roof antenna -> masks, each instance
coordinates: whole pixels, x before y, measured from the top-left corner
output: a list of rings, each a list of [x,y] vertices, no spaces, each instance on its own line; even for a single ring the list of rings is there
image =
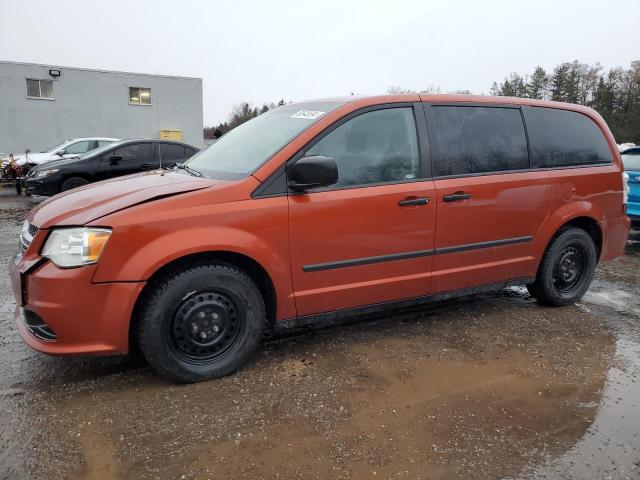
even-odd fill
[[[156,101],[156,111],[157,123],[158,139],[161,140],[160,135],[160,122],[159,107],[159,103],[158,75],[157,70],[155,73],[155,79]],[[161,176],[164,176],[164,172],[162,168],[162,154],[161,149],[162,151],[160,140],[158,143],[159,167]]]

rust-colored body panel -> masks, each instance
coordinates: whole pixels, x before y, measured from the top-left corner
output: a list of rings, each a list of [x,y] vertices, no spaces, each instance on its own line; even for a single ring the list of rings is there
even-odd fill
[[[156,172],[103,182],[53,197],[29,214],[29,221],[40,229],[20,261],[9,266],[14,293],[19,304],[25,290],[27,303],[15,309],[21,334],[29,346],[52,354],[121,353],[128,351],[129,327],[135,304],[147,281],[165,265],[189,255],[210,252],[229,252],[251,258],[267,272],[275,291],[276,320],[434,294],[534,275],[548,242],[563,224],[582,216],[598,222],[603,238],[600,260],[608,260],[622,254],[629,225],[622,203],[621,159],[607,125],[594,111],[580,106],[520,99],[469,96],[412,94],[351,99],[309,127],[246,178],[236,181],[219,181],[178,174]],[[611,165],[561,169],[539,170],[416,181],[300,194],[253,198],[252,193],[307,143],[338,120],[361,108],[380,104],[418,102],[461,102],[541,106],[573,110],[587,115],[599,126],[609,143],[614,160]],[[63,270],[39,256],[49,228],[76,225],[108,227],[114,231],[97,265]],[[40,315],[58,335],[57,342],[44,342],[30,335],[19,318],[24,308]],[[450,247],[509,239],[522,241],[467,251],[451,251]],[[410,257],[344,266],[340,262],[408,253],[423,252]],[[442,197],[459,191],[470,192],[471,199],[447,204]],[[398,207],[398,200],[426,196],[430,201],[424,205]]]
[[[530,172],[475,176],[436,180],[438,214],[436,248],[442,249],[458,245],[535,236],[549,215],[551,204],[551,187],[547,170]],[[531,242],[524,242],[482,249],[437,255],[434,259],[432,293],[438,293],[490,283],[496,283],[510,279],[535,276],[538,260],[531,250]],[[461,202],[445,203],[441,198],[458,191],[469,192],[473,197]]]
[[[143,282],[93,284],[91,279],[96,266],[90,266],[83,268],[61,270],[48,261],[39,266],[27,277],[28,301],[26,308],[37,313],[56,333],[58,340],[54,342],[43,341],[36,338],[28,332],[22,320],[22,310],[20,306],[16,306],[15,317],[21,334],[28,345],[40,351],[54,355],[95,354],[126,354],[129,347],[129,324],[135,302],[144,286]]]
[[[435,202],[422,206],[398,207],[398,201],[408,197],[427,197],[434,200],[435,194],[432,181],[426,181],[322,192],[306,195],[290,196],[290,222],[291,266],[298,316],[425,295],[429,294],[432,256],[421,256],[400,260],[351,267],[305,272],[302,267],[338,260],[370,257],[433,249],[436,207]]]

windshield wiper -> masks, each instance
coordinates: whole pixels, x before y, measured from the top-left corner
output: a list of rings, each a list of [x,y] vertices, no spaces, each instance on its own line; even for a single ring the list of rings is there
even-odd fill
[[[183,163],[176,163],[176,168],[185,170],[192,175],[198,177],[203,177],[204,175],[199,171],[190,167]]]

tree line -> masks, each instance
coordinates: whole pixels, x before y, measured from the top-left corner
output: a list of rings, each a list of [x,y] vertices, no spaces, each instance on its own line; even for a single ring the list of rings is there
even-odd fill
[[[208,127],[203,128],[204,139],[216,139],[223,135],[232,129],[257,116],[279,106],[285,105],[286,101],[282,99],[275,103],[265,103],[260,107],[254,106],[245,101],[234,105],[227,121]]]
[[[640,144],[640,61],[632,61],[629,68],[617,67],[605,71],[599,63],[592,65],[576,60],[572,62],[564,62],[554,67],[549,73],[541,66],[536,67],[531,74],[512,73],[500,83],[494,81],[490,89],[490,95],[509,96],[574,103],[590,107],[598,111],[608,124],[618,142],[631,142]],[[260,107],[253,106],[248,102],[242,102],[233,106],[229,119],[216,125],[204,128],[204,139],[217,138],[233,128],[271,109],[286,104],[283,99],[276,103],[265,103]],[[388,94],[415,93],[417,92],[397,86],[392,86],[387,89]],[[442,89],[438,86],[430,85],[418,93],[442,93]],[[471,90],[457,90],[447,93],[471,94]]]
[[[494,82],[489,93],[493,95],[501,95],[566,102],[585,105],[594,109],[605,119],[618,142],[627,142],[640,143],[640,61],[632,61],[629,68],[616,67],[605,71],[599,63],[592,65],[575,61],[558,64],[550,73],[538,65],[530,75],[523,75],[513,72],[500,83]]]

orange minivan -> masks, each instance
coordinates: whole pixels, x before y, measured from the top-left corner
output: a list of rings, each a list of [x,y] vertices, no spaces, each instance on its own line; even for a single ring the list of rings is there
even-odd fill
[[[323,100],[281,106],[237,127],[205,150],[171,170],[159,170],[97,183],[55,196],[31,211],[23,227],[18,251],[10,266],[18,328],[27,345],[50,354],[125,354],[137,345],[151,366],[160,374],[187,383],[232,374],[251,357],[265,334],[293,327],[337,321],[349,317],[521,283],[543,305],[566,305],[578,301],[589,287],[597,263],[622,255],[629,227],[621,161],[613,136],[597,112],[577,105],[501,97],[412,94]]]

